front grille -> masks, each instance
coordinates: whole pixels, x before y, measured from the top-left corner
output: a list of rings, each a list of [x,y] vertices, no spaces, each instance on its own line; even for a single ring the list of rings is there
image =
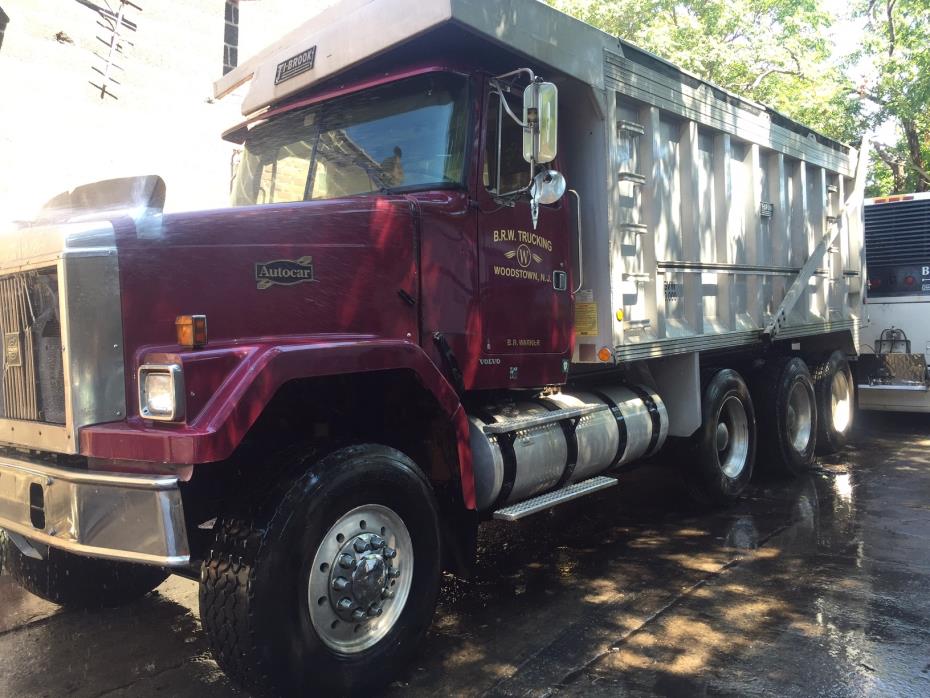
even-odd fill
[[[0,369],[2,376],[0,387],[0,418],[35,421],[57,424],[65,424],[65,398],[61,330],[59,315],[57,269],[51,268],[0,277],[0,332],[3,342],[3,349],[0,353]]]

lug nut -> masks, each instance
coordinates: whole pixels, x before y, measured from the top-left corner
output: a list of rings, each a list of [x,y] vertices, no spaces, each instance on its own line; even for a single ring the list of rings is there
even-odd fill
[[[337,605],[340,610],[347,611],[352,608],[354,604],[353,604],[352,600],[346,597],[340,600]]]
[[[375,535],[371,537],[370,542],[373,549],[385,548],[387,544],[385,540],[379,536]]]
[[[353,543],[354,550],[358,553],[364,553],[370,549],[369,543],[362,539],[358,539]]]
[[[386,600],[394,598],[395,594],[394,590],[384,589],[381,594],[382,598]]]
[[[335,590],[340,591],[344,591],[349,585],[349,581],[345,578],[340,576],[333,580],[332,586]]]
[[[382,553],[385,559],[391,559],[395,558],[397,553],[396,549],[385,547]]]
[[[368,611],[368,615],[372,617],[378,617],[382,615],[383,611],[382,607],[371,606]]]
[[[349,554],[344,554],[340,556],[339,562],[339,566],[345,569],[349,569],[354,568],[355,564],[355,560],[353,556]]]
[[[391,568],[388,573],[390,578],[396,578],[400,576],[400,570],[395,568]]]
[[[356,609],[352,614],[352,619],[356,622],[366,620],[368,616],[364,610],[360,609]]]

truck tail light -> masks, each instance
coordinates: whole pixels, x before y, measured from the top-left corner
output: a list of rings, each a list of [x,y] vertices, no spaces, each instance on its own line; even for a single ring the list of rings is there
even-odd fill
[[[207,320],[205,315],[183,315],[177,317],[175,322],[177,334],[177,343],[183,347],[192,348],[203,348],[207,343]]]

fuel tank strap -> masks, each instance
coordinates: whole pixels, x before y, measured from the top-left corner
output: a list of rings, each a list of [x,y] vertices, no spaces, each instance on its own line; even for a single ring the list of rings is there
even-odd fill
[[[617,404],[609,396],[602,392],[592,389],[591,393],[603,401],[609,408],[616,421],[619,435],[617,451],[614,458],[608,467],[611,468],[619,464],[625,454],[628,441],[627,429],[625,419]]]
[[[652,432],[649,445],[643,455],[644,458],[653,455],[656,448],[661,430],[661,416],[655,401],[648,391],[637,385],[627,385],[626,387],[637,395],[642,401],[650,416],[652,424]]]
[[[565,419],[558,422],[563,431],[565,438],[567,450],[566,457],[566,463],[561,477],[555,488],[556,489],[562,488],[568,483],[572,476],[577,465],[578,455],[578,445],[576,433],[577,424],[580,420],[580,417],[576,419]],[[546,398],[539,398],[536,402],[551,412],[561,411],[563,407]]]

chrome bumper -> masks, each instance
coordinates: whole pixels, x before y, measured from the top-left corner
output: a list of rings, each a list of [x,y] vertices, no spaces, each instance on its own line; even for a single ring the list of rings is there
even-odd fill
[[[149,476],[63,469],[16,459],[0,458],[0,527],[33,541],[78,554],[169,567],[183,566],[189,564],[190,554],[178,479],[172,476]]]

